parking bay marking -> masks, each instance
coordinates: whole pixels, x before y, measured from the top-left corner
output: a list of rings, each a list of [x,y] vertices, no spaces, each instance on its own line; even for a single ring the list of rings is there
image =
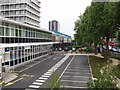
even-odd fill
[[[80,76],[71,76],[74,77],[80,77],[84,78],[88,78],[90,77]],[[70,76],[64,75],[61,77],[72,77]]]
[[[87,83],[87,81],[79,81],[67,80],[62,80],[60,81],[67,82],[78,82],[83,83]]]
[[[62,87],[69,88],[89,88],[87,87],[82,87],[70,86],[60,86],[62,89]]]
[[[66,72],[63,74],[67,73],[72,74],[81,74],[81,73],[71,72]],[[83,73],[84,74],[92,74],[90,73]]]

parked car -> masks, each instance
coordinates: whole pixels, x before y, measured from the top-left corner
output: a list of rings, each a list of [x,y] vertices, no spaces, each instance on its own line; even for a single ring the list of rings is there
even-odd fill
[[[111,51],[116,52],[118,52],[118,49],[114,48],[112,48]]]
[[[59,49],[58,47],[58,51],[62,51],[62,50],[61,46]]]

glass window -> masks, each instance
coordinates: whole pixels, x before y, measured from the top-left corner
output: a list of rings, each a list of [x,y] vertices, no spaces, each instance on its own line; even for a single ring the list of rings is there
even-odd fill
[[[25,37],[25,31],[22,30],[21,33],[21,37]]]
[[[11,36],[15,36],[14,32],[14,28],[11,28]]]
[[[26,37],[28,37],[28,33],[29,32],[25,31]]]
[[[9,36],[10,36],[10,32],[9,28],[6,28],[6,34],[4,35]]]
[[[15,29],[15,36],[18,36],[18,29]]]
[[[22,34],[21,30],[19,30],[19,31],[19,35],[21,38]]]
[[[9,23],[4,23],[5,26],[9,26]]]
[[[0,27],[0,36],[4,36],[4,27]]]

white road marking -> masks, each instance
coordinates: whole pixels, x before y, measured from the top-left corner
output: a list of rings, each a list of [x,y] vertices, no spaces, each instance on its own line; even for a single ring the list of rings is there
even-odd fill
[[[43,60],[36,63],[32,65],[31,65],[28,67],[18,72],[22,72],[38,64],[44,61],[45,61],[50,58],[54,56],[50,56],[49,58],[43,59]]]
[[[47,75],[50,76],[52,74],[50,73],[46,73],[43,75]]]
[[[83,83],[87,83],[87,81],[79,81],[67,80],[62,80],[60,81],[67,82],[78,82]]]
[[[66,55],[89,55],[87,54],[78,54],[74,53],[70,53],[68,54],[63,54]]]
[[[36,80],[36,82],[32,83],[37,85],[42,85],[43,83],[38,83],[38,82],[45,82],[45,80],[47,80],[49,76],[49,78],[53,71],[55,71],[57,68],[60,67],[62,63],[65,62],[65,61],[69,57],[69,55],[65,56],[61,61],[58,62],[57,65],[55,65],[52,68],[48,70],[48,72],[44,73],[44,75],[42,75],[42,77],[39,77],[40,80]],[[39,88],[40,86],[34,86],[34,85],[30,85],[29,87],[33,87],[33,88]],[[58,65],[58,63],[60,63],[61,62],[61,64]],[[62,62],[61,61],[62,61]],[[58,66],[57,66],[58,65]]]
[[[69,88],[89,88],[87,87],[83,87],[71,86],[60,86],[62,89],[62,87]]]
[[[46,72],[46,74],[53,74],[50,72]]]
[[[90,74],[91,76],[91,73],[82,73],[74,72],[70,72],[66,71],[65,73],[69,73],[72,74],[70,73],[75,74]]]
[[[59,80],[65,72],[68,67],[71,63],[75,57],[74,55],[71,60],[66,67],[60,76],[58,80],[59,82]]]
[[[73,68],[73,69],[68,68],[67,70],[71,70],[72,72],[72,70],[77,71],[89,71],[91,70],[87,70],[81,69],[77,70]]]
[[[45,78],[41,77],[39,79],[45,80],[49,78]]]
[[[55,69],[51,69],[47,71],[53,72],[54,70]]]
[[[38,82],[45,82],[45,80],[35,80]]]
[[[38,85],[42,85],[43,83],[34,82],[33,84]]]
[[[43,77],[47,78],[51,76],[42,75],[42,77]]]
[[[84,78],[88,78],[90,77],[80,76],[71,76],[74,77],[80,77]],[[72,77],[70,76],[64,75],[61,77]]]
[[[31,85],[28,87],[33,88],[39,88],[40,86]]]

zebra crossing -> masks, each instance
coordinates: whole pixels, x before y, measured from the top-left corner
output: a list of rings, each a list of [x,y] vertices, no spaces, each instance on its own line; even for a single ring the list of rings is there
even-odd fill
[[[69,56],[70,55],[66,55],[63,59],[56,64],[50,69],[40,77],[38,78],[40,79],[38,79],[30,85],[29,86],[29,87],[25,89],[28,90],[32,89],[30,90],[40,88],[43,84],[52,74],[54,72],[64,63]]]

